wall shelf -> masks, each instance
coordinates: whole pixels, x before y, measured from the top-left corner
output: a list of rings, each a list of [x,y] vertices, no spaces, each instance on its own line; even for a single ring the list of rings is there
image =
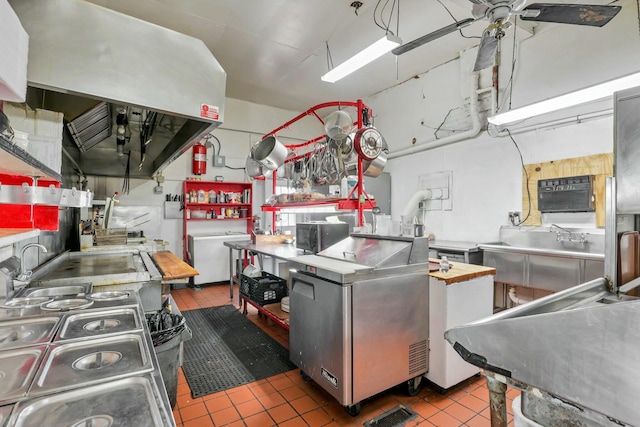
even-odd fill
[[[359,199],[333,199],[331,200],[318,200],[302,202],[279,203],[272,205],[262,205],[262,211],[267,212],[278,212],[283,209],[292,208],[303,208],[308,207],[310,208],[322,206],[336,206],[336,210],[343,211],[363,209],[364,210],[372,210],[376,205],[376,201],[368,199],[363,203],[359,203]]]
[[[62,180],[61,174],[56,172],[4,137],[0,134],[0,174],[15,175],[34,177],[61,182]]]
[[[189,202],[184,202],[183,217],[183,260],[189,263],[188,242],[188,223],[193,221],[198,222],[207,222],[212,223],[223,221],[242,221],[246,222],[246,232],[250,233],[253,228],[252,197],[252,184],[244,182],[228,182],[187,180],[183,182],[183,200],[187,201],[187,196],[189,193]],[[221,202],[210,203],[205,198],[205,202],[193,201],[194,193],[197,195],[198,191],[203,191],[208,198],[210,193],[217,198],[223,195],[225,197],[231,193],[235,194],[233,201],[219,203]],[[244,209],[248,210],[245,217],[219,217],[221,209],[234,209],[232,210]],[[217,218],[193,218],[193,211],[212,211],[216,214]]]

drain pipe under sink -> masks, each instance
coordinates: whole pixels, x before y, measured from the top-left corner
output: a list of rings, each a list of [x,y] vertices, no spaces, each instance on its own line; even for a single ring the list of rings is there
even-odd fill
[[[482,128],[479,115],[478,98],[479,94],[489,91],[493,88],[482,89],[478,89],[478,80],[479,76],[477,72],[473,72],[470,77],[470,116],[472,123],[472,128],[466,131],[448,136],[444,138],[426,142],[418,143],[409,147],[392,152],[387,155],[387,159],[391,159],[401,157],[415,153],[447,145],[477,136],[480,132]]]
[[[516,288],[515,286],[511,286],[509,290],[509,297],[514,304],[519,305],[527,303],[533,300],[533,298],[530,298],[518,297],[516,293]]]

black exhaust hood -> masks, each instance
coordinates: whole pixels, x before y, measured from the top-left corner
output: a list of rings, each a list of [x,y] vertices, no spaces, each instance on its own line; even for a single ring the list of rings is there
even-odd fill
[[[11,5],[29,36],[28,86],[27,101],[30,107],[62,112],[65,118],[66,130],[65,147],[85,175],[122,177],[129,162],[131,178],[151,178],[223,122],[225,101],[226,73],[201,40],[80,0],[10,0]]]

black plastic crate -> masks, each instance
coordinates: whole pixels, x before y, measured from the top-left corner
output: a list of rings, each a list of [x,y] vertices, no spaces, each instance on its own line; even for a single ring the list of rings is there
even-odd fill
[[[262,271],[260,277],[251,277],[241,274],[241,280],[239,289],[241,294],[248,297],[253,301],[262,306],[262,305],[280,302],[287,294],[286,280],[266,272]]]

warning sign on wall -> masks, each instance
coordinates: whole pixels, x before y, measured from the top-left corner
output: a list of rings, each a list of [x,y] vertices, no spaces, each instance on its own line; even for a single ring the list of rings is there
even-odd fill
[[[206,104],[202,103],[204,104],[201,104],[200,116],[204,118],[215,120],[219,120],[219,108],[216,106]]]

